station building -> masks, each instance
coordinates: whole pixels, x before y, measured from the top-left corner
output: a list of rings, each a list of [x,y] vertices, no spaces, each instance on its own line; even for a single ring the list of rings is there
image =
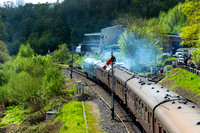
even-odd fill
[[[123,33],[123,30],[121,25],[118,25],[110,27],[101,29],[101,32],[97,33],[88,33],[84,34],[84,38],[83,42],[79,45],[81,45],[81,52],[86,53],[84,52],[93,53],[101,53],[105,51],[106,50],[119,51],[119,47],[118,40],[119,35]]]
[[[119,52],[119,46],[118,39],[120,35],[124,32],[123,27],[122,25],[116,25],[114,26],[101,29],[101,31],[97,33],[88,33],[84,34],[84,39],[82,43],[80,43],[81,47],[81,52],[86,53],[96,53],[98,54],[107,51]],[[180,44],[182,41],[181,37],[176,34],[167,34],[168,38],[168,45],[164,48],[164,52],[167,53],[171,53],[169,54],[174,55],[177,49],[183,47],[187,47],[185,46],[181,46]]]

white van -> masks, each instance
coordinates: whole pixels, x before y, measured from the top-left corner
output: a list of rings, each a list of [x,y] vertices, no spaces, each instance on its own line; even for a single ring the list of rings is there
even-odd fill
[[[183,53],[185,52],[176,52],[175,55],[177,58],[183,58],[185,54]]]

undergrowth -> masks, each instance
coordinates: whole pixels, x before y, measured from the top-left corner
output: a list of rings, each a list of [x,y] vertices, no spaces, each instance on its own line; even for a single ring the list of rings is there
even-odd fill
[[[9,108],[8,106],[6,113],[5,111],[6,116],[4,117],[0,123],[0,127],[5,125],[16,124],[18,125],[22,123],[26,118],[29,114],[31,112],[28,110],[24,110],[23,107],[17,106],[10,106]]]

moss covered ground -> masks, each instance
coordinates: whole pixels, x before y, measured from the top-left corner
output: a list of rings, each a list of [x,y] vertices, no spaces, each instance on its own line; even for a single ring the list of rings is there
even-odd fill
[[[193,101],[199,105],[200,105],[200,77],[195,74],[192,73],[187,71],[180,68],[175,68],[173,69],[167,73],[166,77],[158,83],[162,84],[171,90],[172,90],[189,99]]]

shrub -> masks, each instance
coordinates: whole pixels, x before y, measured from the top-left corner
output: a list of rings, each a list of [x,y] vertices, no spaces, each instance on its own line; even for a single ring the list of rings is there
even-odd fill
[[[49,67],[51,68],[47,68],[45,72],[45,75],[43,81],[43,87],[45,91],[46,89],[46,94],[52,95],[56,95],[60,94],[60,90],[63,86],[63,82],[64,82],[62,73],[61,72],[58,68],[54,67]]]
[[[1,86],[8,82],[8,78],[5,72],[6,71],[0,70],[0,86]]]
[[[40,91],[41,85],[39,79],[31,76],[31,75],[26,72],[23,71],[17,74],[13,75],[12,75],[7,86],[8,91],[10,98],[10,100],[12,100],[18,103],[23,103],[21,104],[29,105],[34,103],[37,102],[36,98],[39,97],[40,97]]]
[[[29,46],[31,45],[27,43],[25,46],[23,43],[20,47],[19,51],[17,55],[19,57],[31,57],[35,54],[34,50]]]

